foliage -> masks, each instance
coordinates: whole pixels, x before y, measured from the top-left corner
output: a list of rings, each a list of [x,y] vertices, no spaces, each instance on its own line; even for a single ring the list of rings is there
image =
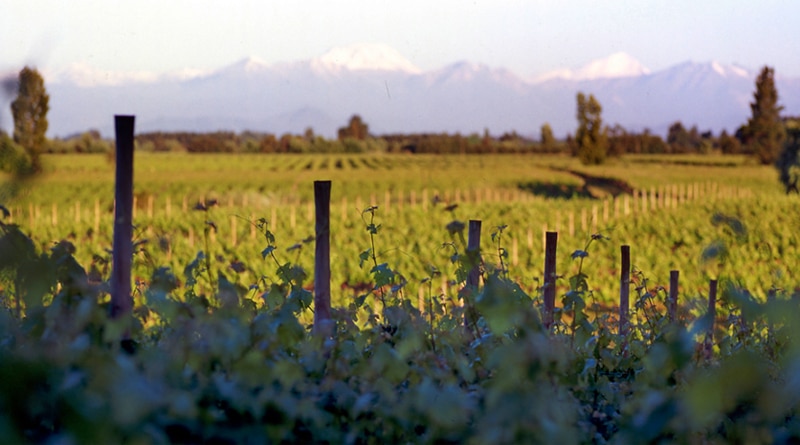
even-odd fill
[[[661,137],[653,134],[647,129],[640,133],[626,131],[624,128],[617,124],[610,128],[608,136],[609,146],[608,154],[612,156],[621,156],[627,153],[636,154],[642,153],[651,154],[661,154],[669,152],[669,148]]]
[[[786,132],[780,117],[783,107],[778,105],[778,93],[775,85],[773,68],[764,66],[756,80],[756,89],[753,95],[754,100],[750,105],[752,113],[745,128],[745,142],[763,165],[773,164],[778,158],[784,141],[786,137]]]
[[[591,93],[587,98],[581,91],[577,95],[577,110],[578,128],[575,135],[576,153],[581,162],[585,165],[598,165],[605,162],[608,150],[608,140],[607,129],[603,127],[601,113],[603,108]]]
[[[779,172],[779,179],[784,186],[787,194],[793,192],[800,193],[798,182],[800,179],[800,159],[797,154],[800,152],[800,118],[785,119],[785,126],[787,136],[776,165]]]
[[[37,70],[26,66],[19,73],[17,98],[12,102],[11,107],[14,124],[14,141],[25,149],[31,159],[31,168],[36,172],[40,171],[42,167],[40,156],[44,148],[48,126],[47,115],[49,108],[49,96],[46,92],[43,79]]]
[[[556,142],[552,128],[549,123],[545,123],[541,126],[540,133],[540,143],[543,150],[547,152],[551,152],[555,150]]]
[[[357,140],[364,140],[369,136],[368,125],[364,123],[359,115],[353,115],[346,127],[339,128],[338,133],[338,138],[339,140],[350,138]]]
[[[742,153],[743,149],[742,145],[738,138],[732,135],[729,135],[726,130],[723,130],[718,138],[717,144],[718,144],[720,152],[724,154],[737,154]]]
[[[669,127],[666,143],[670,146],[671,153],[707,153],[710,149],[711,145],[709,141],[711,138],[710,132],[702,134],[701,135],[696,126],[692,126],[688,131],[679,120]]]
[[[218,270],[213,290],[203,291],[195,282],[206,274],[205,252],[187,265],[184,277],[194,292],[179,293],[179,279],[168,268],[154,267],[150,278],[137,285],[136,308],[127,319],[108,319],[106,281],[89,274],[73,259],[74,247],[63,242],[44,253],[14,225],[0,222],[0,245],[18,247],[0,249],[3,278],[21,284],[0,290],[0,438],[1,442],[102,443],[551,443],[792,443],[800,437],[796,375],[800,365],[798,296],[778,291],[770,301],[759,301],[733,281],[722,285],[719,316],[714,322],[691,308],[700,295],[684,294],[684,309],[674,321],[662,312],[664,292],[638,273],[629,331],[620,335],[614,317],[595,304],[588,264],[603,255],[594,250],[610,240],[597,234],[571,256],[575,261],[556,324],[548,331],[540,321],[541,294],[526,292],[508,276],[502,242],[507,226],[498,226],[491,238],[500,258],[499,268],[482,252],[482,283],[473,297],[475,320],[468,331],[463,326],[466,307],[430,292],[425,309],[413,307],[405,298],[388,298],[378,314],[362,299],[335,310],[335,335],[326,338],[314,335],[307,324],[310,300],[292,263],[281,260],[276,239],[263,219],[254,222],[264,236],[263,258],[274,260],[275,272],[250,284]],[[363,212],[371,247],[362,258],[373,265],[376,290],[392,268],[377,262],[375,237],[382,233],[372,207]],[[745,234],[736,219],[722,214],[713,220],[735,237]],[[457,225],[451,223],[457,252],[464,252]],[[37,279],[24,278],[29,262],[36,262]],[[472,268],[475,260],[456,255],[461,268]],[[712,327],[710,355],[702,338]],[[203,219],[210,219],[211,203],[203,203]]]

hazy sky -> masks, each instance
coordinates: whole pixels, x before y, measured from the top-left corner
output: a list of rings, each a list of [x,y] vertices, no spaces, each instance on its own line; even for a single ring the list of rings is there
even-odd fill
[[[563,67],[574,68],[619,51],[627,52],[653,71],[684,61],[736,63],[755,70],[766,64],[774,66],[778,75],[800,76],[800,1],[752,0],[541,0],[402,0],[337,1],[325,0],[135,0],[2,0],[0,19],[0,70],[17,69],[27,63],[46,70],[57,70],[78,62],[103,70],[163,72],[185,68],[213,69],[253,55],[270,62],[302,60],[319,56],[332,47],[364,42],[389,44],[422,69],[434,69],[459,60],[482,62],[494,67],[504,66],[523,76],[532,76]]]

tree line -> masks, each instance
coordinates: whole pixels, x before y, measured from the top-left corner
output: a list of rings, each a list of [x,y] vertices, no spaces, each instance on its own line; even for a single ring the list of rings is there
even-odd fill
[[[540,126],[540,139],[528,138],[513,132],[495,136],[484,130],[483,134],[473,133],[468,135],[440,133],[372,135],[362,117],[356,114],[338,131],[335,140],[315,134],[311,127],[302,134],[277,134],[247,131],[240,133],[222,131],[205,133],[189,132],[150,132],[136,135],[136,149],[140,151],[207,153],[365,153],[372,152],[449,154],[530,153],[535,154],[558,153],[576,156],[586,165],[602,164],[607,158],[630,154],[749,154],[763,164],[775,164],[788,191],[797,191],[799,184],[798,135],[800,118],[782,117],[772,68],[764,67],[756,79],[750,118],[732,134],[723,131],[716,136],[710,131],[701,131],[695,126],[688,128],[678,120],[670,126],[665,139],[647,130],[640,132],[629,131],[618,124],[608,127],[602,121],[602,106],[592,94],[578,93],[576,99],[577,130],[563,139],[556,139],[548,122]],[[49,100],[42,77],[36,69],[26,67],[19,72],[17,97],[11,105],[14,122],[13,136],[0,130],[0,171],[22,174],[38,172],[42,168],[40,157],[43,153],[113,153],[113,143],[92,130],[68,138],[47,139]]]

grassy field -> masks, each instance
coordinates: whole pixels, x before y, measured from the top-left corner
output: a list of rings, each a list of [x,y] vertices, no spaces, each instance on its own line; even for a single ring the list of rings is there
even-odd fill
[[[503,263],[522,285],[534,291],[541,281],[544,230],[559,231],[559,271],[568,274],[578,266],[569,254],[583,248],[593,233],[603,233],[611,240],[593,244],[584,265],[597,298],[609,302],[617,293],[619,245],[633,245],[633,262],[654,288],[667,282],[670,269],[680,269],[686,298],[701,294],[708,279],[720,276],[740,280],[761,297],[772,287],[794,286],[791,271],[798,267],[798,228],[797,200],[783,195],[774,169],[756,165],[742,157],[700,156],[629,156],[599,167],[584,167],[571,158],[559,156],[278,155],[200,155],[139,153],[135,160],[136,238],[145,242],[136,259],[136,278],[145,283],[157,266],[169,266],[179,275],[200,249],[214,257],[214,267],[246,286],[274,276],[274,264],[261,258],[266,241],[255,222],[264,217],[275,236],[279,260],[299,264],[310,274],[313,269],[313,245],[286,250],[312,235],[313,180],[332,180],[332,270],[336,299],[348,298],[356,287],[371,280],[368,265],[360,265],[359,254],[371,246],[364,209],[376,204],[375,223],[381,226],[375,240],[379,261],[389,264],[409,281],[405,294],[416,300],[418,283],[430,275],[431,265],[443,273],[437,280],[435,292],[454,293],[447,285],[455,268],[448,261],[458,243],[444,228],[452,220],[482,219],[486,263]],[[6,204],[15,220],[45,247],[62,238],[72,239],[78,249],[77,256],[86,267],[93,262],[101,269],[111,245],[114,165],[103,155],[60,155],[45,158],[46,174],[27,186],[21,195]],[[739,218],[748,228],[748,238],[737,238],[723,225],[715,225],[711,219],[719,212]],[[635,193],[611,196],[619,190],[584,187],[587,177],[617,179]],[[722,261],[702,261],[704,248],[723,245],[732,253]],[[206,212],[192,210],[197,202],[215,198],[220,204]],[[500,226],[507,226],[493,242],[490,236]],[[217,228],[204,237],[207,220]]]

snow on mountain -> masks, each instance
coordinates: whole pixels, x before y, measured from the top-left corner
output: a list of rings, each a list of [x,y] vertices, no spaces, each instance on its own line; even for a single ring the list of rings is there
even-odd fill
[[[44,76],[51,96],[50,136],[75,134],[95,127],[107,136],[113,135],[113,114],[129,113],[138,115],[137,131],[235,131],[300,132],[311,126],[317,134],[334,137],[338,126],[344,125],[352,114],[361,114],[375,134],[405,132],[481,132],[487,128],[494,134],[510,131],[536,136],[542,123],[549,122],[558,138],[575,130],[575,95],[578,91],[594,94],[603,106],[603,120],[610,125],[619,124],[634,132],[646,128],[663,135],[670,124],[676,121],[717,132],[724,128],[731,132],[747,120],[756,72],[716,62],[704,63],[685,62],[653,73],[625,53],[618,53],[575,70],[565,70],[546,81],[526,82],[508,70],[471,62],[458,62],[424,73],[395,51],[383,45],[356,45],[334,49],[316,59],[271,65],[257,58],[248,58],[214,71],[178,71],[157,76],[151,73],[109,73],[78,65],[54,81],[49,75]],[[776,78],[784,114],[800,114],[800,79]],[[0,126],[9,127],[7,114],[0,113]]]
[[[716,61],[712,61],[711,64],[712,69],[720,75],[724,77],[734,76],[749,78],[754,76],[744,68],[734,65],[724,65]]]
[[[82,62],[72,64],[61,70],[53,72],[45,71],[41,73],[48,83],[68,83],[82,87],[115,86],[134,84],[154,83],[163,80],[184,81],[207,75],[210,71],[198,69],[187,68],[161,73],[157,73],[149,71],[117,71],[98,69]]]
[[[560,69],[549,72],[537,77],[534,81],[539,83],[554,79],[560,79],[577,81],[590,80],[609,78],[632,77],[649,74],[650,70],[642,65],[638,60],[624,52],[617,52],[605,58],[595,60],[584,66],[576,70],[572,70],[565,68]]]
[[[99,69],[93,67],[83,62],[71,64],[62,70],[54,72],[43,72],[43,77],[45,77],[48,83],[70,83],[81,87],[104,86],[115,86],[132,83],[147,83],[157,81],[160,76],[156,73],[145,71],[115,71]]]
[[[311,63],[333,71],[345,70],[356,71],[370,70],[375,71],[399,71],[412,74],[418,74],[422,71],[393,48],[383,44],[365,43],[333,48]]]

